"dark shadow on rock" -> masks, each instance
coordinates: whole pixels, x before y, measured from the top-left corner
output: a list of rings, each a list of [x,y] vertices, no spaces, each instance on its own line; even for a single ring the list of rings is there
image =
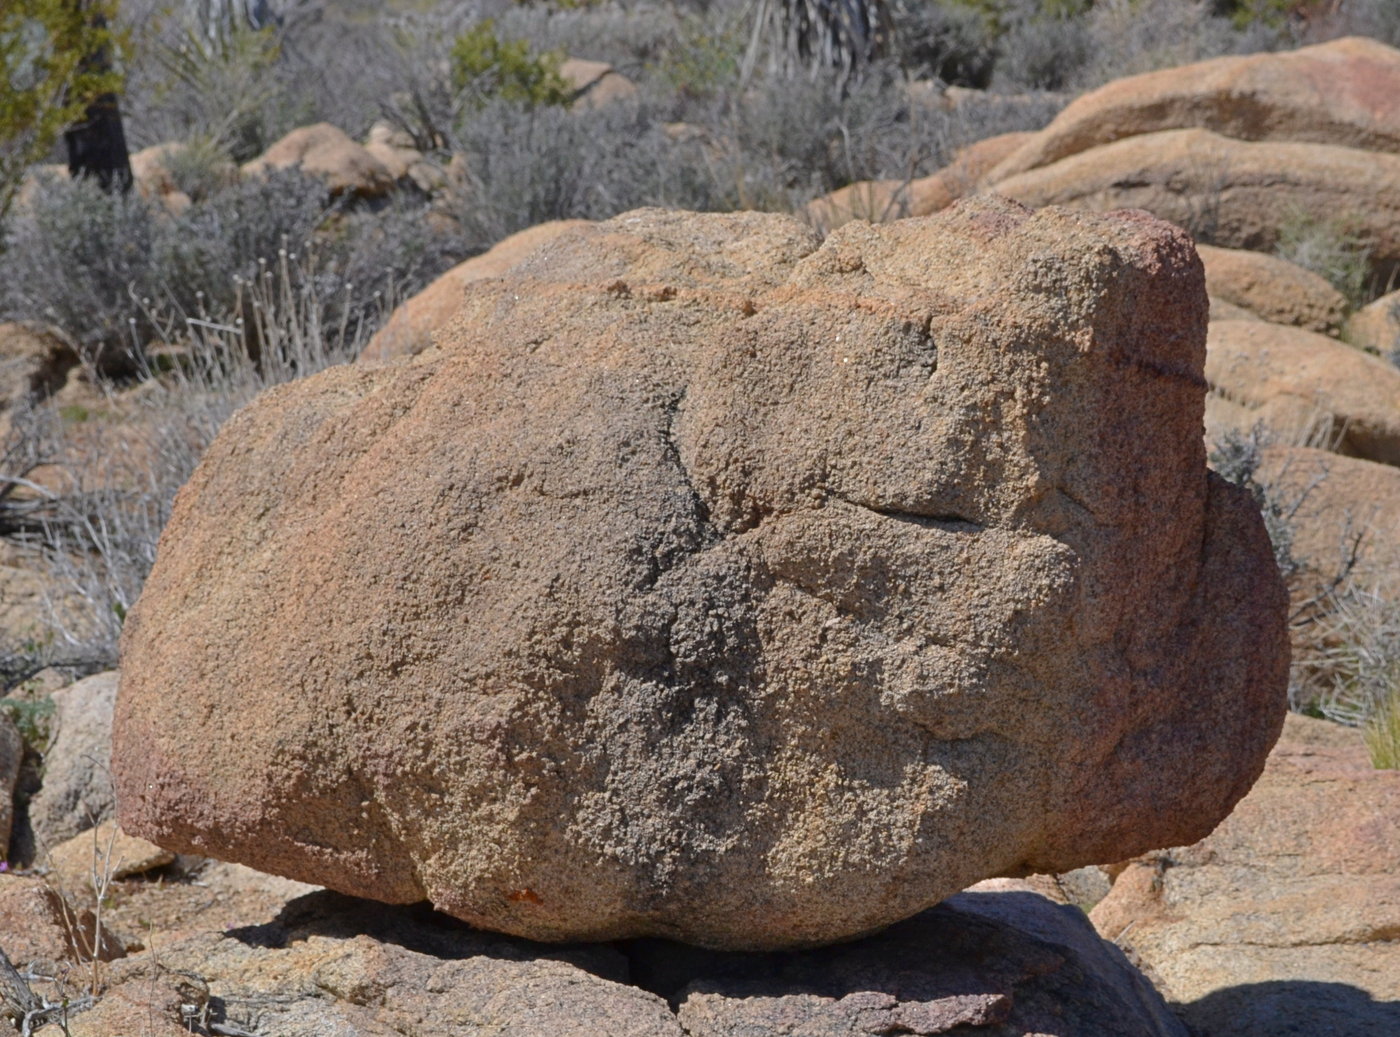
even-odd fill
[[[1042,1033],[1088,1035],[1183,1035],[1185,1031],[1160,997],[1114,946],[1097,937],[1082,912],[1029,892],[963,893],[913,918],[857,941],[813,950],[762,954],[712,952],[659,940],[635,940],[621,944],[631,963],[631,982],[666,999],[690,1033],[706,1037],[768,1032],[830,1037],[852,1033]]]
[[[554,960],[568,963],[607,980],[628,982],[627,960],[610,944],[547,944],[481,930],[435,910],[426,902],[409,905],[390,905],[321,889],[288,901],[271,922],[229,930],[227,935],[249,946],[278,950],[313,936],[348,940],[360,935],[444,960],[484,957],[509,961]]]
[[[1400,1002],[1375,1001],[1365,990],[1342,983],[1282,980],[1225,987],[1190,1003],[1175,1006],[1178,1012],[1201,1037],[1395,1037],[1400,1034]]]

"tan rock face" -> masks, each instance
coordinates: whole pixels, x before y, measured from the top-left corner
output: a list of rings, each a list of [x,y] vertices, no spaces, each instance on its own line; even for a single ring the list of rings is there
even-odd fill
[[[389,170],[367,150],[338,128],[328,123],[319,123],[292,131],[275,143],[260,157],[244,165],[243,175],[258,175],[270,169],[298,168],[307,175],[323,180],[332,194],[353,194],[368,197],[382,195],[392,187],[395,179]]]
[[[1286,442],[1317,437],[1340,453],[1393,465],[1400,464],[1400,370],[1355,348],[1309,331],[1256,321],[1212,321],[1209,330],[1206,374],[1213,390],[1239,407],[1235,423],[1243,432],[1261,421]]]
[[[386,323],[366,345],[360,356],[361,361],[381,360],[420,352],[431,344],[433,333],[445,326],[463,303],[463,293],[467,285],[476,281],[501,276],[524,258],[565,232],[589,224],[587,220],[559,220],[537,225],[502,240],[486,252],[458,264],[395,309]]]
[[[1291,715],[1259,783],[1212,835],[1195,846],[1165,852],[1129,866],[1091,916],[1098,930],[1149,966],[1189,1022],[1209,1036],[1274,1037],[1279,1034],[1385,1034],[1394,1032],[1400,991],[1400,887],[1393,870],[1400,839],[1400,772],[1372,770],[1359,734],[1321,721]]]
[[[992,183],[1125,138],[1164,130],[1197,127],[1242,140],[1287,140],[1400,153],[1400,52],[1371,39],[1351,37],[1289,52],[1227,57],[1117,80],[1082,96],[1066,108],[1047,128],[1000,163],[989,179]]]
[[[1341,293],[1319,275],[1280,258],[1257,252],[1198,245],[1198,250],[1205,267],[1207,290],[1211,297],[1237,306],[1266,321],[1301,327],[1321,334],[1340,330],[1348,304]],[[1227,319],[1222,315],[1212,312],[1212,319]]]
[[[268,393],[229,423],[179,498],[143,598],[127,621],[113,760],[123,828],[153,841],[390,902],[423,900],[476,925],[548,940],[663,934],[719,947],[769,947],[837,940],[898,920],[988,875],[1060,870],[1200,837],[1250,785],[1281,720],[1287,665],[1283,594],[1260,521],[1246,495],[1207,476],[1201,439],[1205,297],[1201,267],[1185,234],[1140,212],[1097,217],[981,199],[928,219],[843,227],[821,247],[788,217],[638,212],[563,237],[501,279],[476,283],[437,348],[402,363],[342,368]]]
[[[1316,143],[1238,141],[1201,129],[1178,129],[1134,136],[1072,155],[1054,163],[996,181],[992,190],[1032,206],[1059,204],[1099,211],[1134,206],[1191,229],[1200,239],[1231,248],[1269,251],[1277,243],[1281,218],[1290,213],[1324,222],[1341,221],[1356,232],[1357,241],[1370,249],[1373,262],[1384,266],[1400,261],[1400,156]]]

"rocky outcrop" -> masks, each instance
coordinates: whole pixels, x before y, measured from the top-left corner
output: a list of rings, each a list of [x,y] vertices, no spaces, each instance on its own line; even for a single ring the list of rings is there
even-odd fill
[[[1162,999],[1114,946],[1098,938],[1082,913],[1007,883],[1010,888],[971,891],[876,936],[824,952],[764,955],[706,953],[661,941],[555,948],[484,934],[416,909],[390,909],[321,892],[290,901],[270,922],[161,941],[159,953],[135,956],[106,969],[108,988],[95,1008],[71,1019],[74,1037],[162,1031],[193,1015],[228,1029],[307,1037],[344,1033],[390,1037],[620,1035],[627,1037],[727,1037],[731,1035],[969,1034],[1080,1037],[1186,1037]]]
[[[1242,308],[1264,321],[1300,327],[1320,333],[1335,333],[1341,328],[1347,309],[1346,298],[1319,275],[1280,258],[1256,252],[1197,245],[1205,269],[1207,289],[1211,297]],[[1227,319],[1224,314],[1217,314],[1212,309],[1212,319]]]
[[[328,123],[320,123],[293,130],[268,148],[265,153],[242,167],[244,176],[259,175],[269,170],[298,168],[304,175],[322,180],[332,195],[351,195],[373,197],[384,194],[393,186],[395,178],[385,166],[368,151],[337,127]]]
[[[1325,722],[1292,715],[1259,783],[1213,834],[1196,845],[1158,853],[1129,865],[1091,915],[1098,930],[1152,970],[1165,994],[1203,1037],[1275,1037],[1280,1034],[1343,1034],[1374,1037],[1395,1033],[1400,1025],[1400,886],[1393,872],[1396,849],[1400,844],[1400,772],[1374,770],[1358,733]]]
[[[1230,421],[1243,433],[1260,421],[1284,442],[1318,441],[1343,454],[1392,465],[1400,465],[1400,371],[1374,357],[1322,335],[1299,329],[1256,321],[1212,321],[1209,330],[1206,374],[1212,390],[1237,406],[1237,415]]]
[[[1381,269],[1400,261],[1400,156],[1316,143],[1239,141],[1201,129],[1175,129],[1127,137],[994,182],[993,191],[1033,206],[1068,205],[1096,211],[1137,207],[1190,229],[1199,239],[1230,248],[1270,251],[1277,242],[1283,213],[1329,225],[1340,218]]]
[[[1246,141],[1296,141],[1400,154],[1400,52],[1371,39],[1351,37],[1289,52],[1231,56],[1116,80],[1075,100],[1044,130],[1000,163],[987,179],[996,182],[1126,138],[1172,129],[1199,128]]]
[[[389,902],[421,901],[483,927],[551,941],[661,935],[723,948],[771,948],[846,939],[906,917],[988,875],[1056,871],[1200,838],[1250,786],[1281,721],[1287,666],[1285,597],[1259,517],[1248,495],[1207,475],[1201,436],[1206,295],[1200,263],[1183,232],[1140,213],[1087,215],[981,198],[927,219],[842,227],[821,246],[790,217],[638,211],[561,237],[502,278],[476,282],[436,348],[396,364],[346,366],[269,392],[229,421],[178,499],[143,597],[126,620],[114,759],[123,828],[173,850],[211,855]]]
[[[115,671],[92,676],[53,693],[55,712],[52,741],[46,753],[42,788],[29,804],[29,817],[40,855],[113,816],[114,804],[110,769],[112,716],[119,678]]]
[[[1014,132],[986,138],[958,150],[948,165],[930,176],[908,180],[863,181],[845,186],[810,202],[805,209],[806,219],[822,232],[827,233],[854,219],[878,222],[909,216],[925,216],[940,211],[974,191],[979,181],[1000,161],[1035,134],[1027,132]]]
[[[367,343],[359,358],[363,361],[382,360],[396,356],[417,354],[431,344],[433,334],[446,325],[462,304],[465,287],[475,281],[502,276],[523,259],[568,230],[589,225],[587,220],[559,220],[540,224],[505,238],[487,251],[455,266],[395,309],[385,324]]]
[[[1289,517],[1291,554],[1304,571],[1296,582],[1295,598],[1308,599],[1329,586],[1346,570],[1354,553],[1351,584],[1400,600],[1400,468],[1301,447],[1275,447],[1264,450],[1257,478],[1282,505]]]

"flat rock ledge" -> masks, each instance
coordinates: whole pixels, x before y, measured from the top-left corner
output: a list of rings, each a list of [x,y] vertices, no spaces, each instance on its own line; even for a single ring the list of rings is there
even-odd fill
[[[999,1037],[1188,1037],[1162,999],[1114,946],[1098,938],[1082,913],[1026,890],[966,892],[873,938],[821,951],[773,954],[707,952],[657,940],[618,944],[549,946],[480,932],[420,908],[390,908],[321,891],[292,900],[269,923],[191,936],[109,966],[109,987],[95,1009],[71,1018],[72,1037],[105,1037],[130,1031],[173,1037],[181,1030],[179,1008],[233,1032],[275,1033],[280,1037],[449,1037],[596,1037],[729,1037],[978,1034]]]
[[[823,243],[788,216],[640,211],[562,233],[503,275],[466,285],[459,314],[424,353],[378,365],[349,365],[266,393],[227,423],[177,500],[145,592],[126,622],[112,761],[123,829],[161,845],[388,902],[423,901],[478,927],[551,942],[657,937],[740,951],[819,945],[875,932],[988,877],[1062,872],[1204,837],[1254,782],[1283,720],[1287,674],[1286,596],[1254,501],[1207,472],[1202,437],[1207,300],[1201,261],[1183,231],[1141,212],[1089,214],[980,197],[923,220],[843,226]]]

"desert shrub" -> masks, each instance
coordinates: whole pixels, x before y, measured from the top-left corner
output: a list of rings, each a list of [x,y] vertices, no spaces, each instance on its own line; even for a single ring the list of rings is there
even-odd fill
[[[497,35],[494,21],[486,18],[457,37],[450,53],[452,85],[459,94],[467,94],[479,106],[494,98],[530,107],[545,105],[564,105],[571,99],[572,91],[558,72],[564,56],[557,52],[535,53],[526,39],[502,39]]]
[[[6,254],[0,258],[0,312],[10,318],[38,320],[57,325],[78,344],[86,361],[111,374],[132,374],[146,345],[163,339],[159,313],[238,315],[245,285],[265,274],[281,251],[307,252],[309,242],[318,256],[318,297],[339,308],[346,297],[337,285],[382,286],[392,281],[402,293],[416,290],[461,255],[449,242],[423,232],[423,206],[396,205],[374,213],[352,211],[331,202],[321,182],[290,170],[240,181],[208,196],[175,217],[138,196],[109,196],[86,182],[55,181],[14,221]],[[326,323],[338,323],[339,312],[324,314]]]
[[[1278,224],[1278,238],[1274,251],[1276,255],[1320,275],[1340,291],[1353,308],[1363,304],[1373,292],[1370,251],[1349,221],[1340,217],[1322,217],[1300,210],[1284,213]]]
[[[0,225],[4,221],[28,167],[45,155],[63,128],[80,116],[88,103],[100,95],[116,91],[121,85],[120,74],[84,66],[84,58],[98,51],[115,49],[120,38],[97,17],[110,20],[115,13],[115,2],[100,0],[80,7],[62,0],[7,0],[0,8]]]
[[[902,0],[892,6],[894,59],[914,77],[935,77],[947,83],[970,87],[985,87],[990,84],[996,56],[996,38],[994,29],[982,13],[969,6],[940,4],[923,0]]]
[[[0,676],[9,688],[41,669],[58,666],[78,676],[115,666],[120,629],[154,562],[157,542],[178,488],[188,479],[202,453],[227,418],[262,390],[355,358],[386,317],[396,297],[366,282],[358,287],[323,269],[316,255],[280,252],[258,276],[239,285],[240,311],[189,316],[170,308],[151,312],[161,341],[176,344],[161,372],[149,368],[139,389],[123,393],[109,386],[109,413],[75,422],[49,407],[34,408],[24,416],[16,433],[31,440],[21,453],[37,456],[67,474],[63,493],[39,490],[34,506],[25,510],[22,538],[32,553],[31,566],[48,590],[35,631],[18,638],[0,632]],[[260,344],[256,360],[246,348],[250,335]]]
[[[535,108],[498,99],[488,104],[460,128],[458,140],[467,157],[469,185],[454,209],[468,246],[481,249],[516,231],[545,220],[574,217],[600,219],[643,205],[664,205],[700,209],[714,208],[716,196],[702,159],[692,150],[677,147],[643,106],[617,105],[600,110],[572,112],[558,107]]]
[[[1088,21],[1077,10],[1066,13],[1017,18],[1006,29],[999,44],[996,84],[1020,89],[1047,90],[1063,90],[1073,87],[1086,78],[1085,70],[1099,52]]]

